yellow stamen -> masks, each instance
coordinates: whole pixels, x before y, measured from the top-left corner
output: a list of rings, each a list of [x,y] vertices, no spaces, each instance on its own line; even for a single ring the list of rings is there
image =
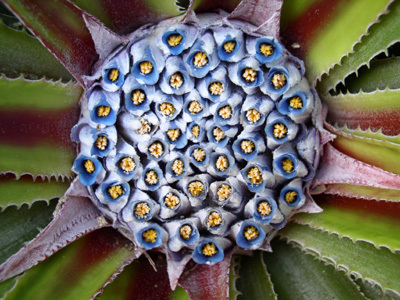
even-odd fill
[[[224,119],[228,119],[232,117],[232,110],[231,106],[227,105],[223,107],[218,110],[218,112],[219,116],[220,116]]]
[[[169,46],[174,47],[180,44],[183,38],[183,36],[179,34],[176,33],[174,34],[169,35],[168,39],[167,40],[167,41],[169,45]]]
[[[251,123],[255,123],[259,121],[261,118],[261,114],[258,110],[254,109],[251,109],[247,111],[246,116],[247,120]]]
[[[188,106],[188,110],[191,114],[195,114],[200,113],[203,109],[203,108],[200,102],[199,102],[195,100],[194,100],[190,102]]]
[[[129,174],[131,172],[135,169],[136,165],[131,157],[124,157],[126,158],[122,158],[119,162],[119,165],[121,169],[122,169],[125,174]]]
[[[200,162],[204,161],[206,157],[206,152],[202,149],[200,148],[196,148],[193,152],[193,154],[192,154],[196,161]]]
[[[211,211],[213,212],[210,212],[207,218],[207,226],[210,227],[216,227],[222,224],[223,219],[222,218],[220,213],[216,211]]]
[[[205,66],[208,62],[208,58],[206,54],[207,53],[201,52],[200,51],[196,53],[193,60],[193,63],[196,68],[201,68]]]
[[[189,239],[192,233],[192,227],[190,225],[184,224],[186,225],[181,226],[179,230],[179,233],[182,239],[186,240],[190,240]]]
[[[245,227],[243,232],[244,236],[248,241],[252,241],[258,238],[259,234],[259,232],[256,227],[252,226],[248,226],[246,227]]]
[[[288,131],[287,127],[284,124],[280,123],[276,123],[278,124],[274,124],[273,136],[277,139],[281,139],[285,137],[286,136]]]
[[[155,243],[157,239],[157,234],[156,230],[152,229],[148,229],[142,233],[142,236],[145,242],[150,243]]]
[[[225,88],[224,87],[223,83],[219,82],[214,82],[209,85],[209,90],[212,95],[221,95]]]
[[[302,99],[298,96],[296,96],[292,97],[289,101],[289,105],[291,108],[298,109],[302,109],[303,107],[303,103]]]
[[[145,100],[146,99],[146,95],[143,90],[139,89],[136,89],[132,91],[131,96],[132,101],[134,105],[138,105],[142,104]]]
[[[220,155],[217,159],[215,163],[216,168],[217,170],[222,172],[227,170],[229,167],[229,162],[228,158],[224,155]]]
[[[254,82],[257,78],[257,73],[254,69],[250,68],[245,68],[244,72],[242,73],[242,77],[248,82]]]
[[[175,111],[175,108],[173,104],[168,102],[164,102],[160,104],[159,109],[161,114],[167,117],[172,116]]]
[[[204,186],[202,182],[200,181],[192,181],[188,186],[188,190],[191,194],[191,195],[195,197],[201,195],[204,189]]]
[[[258,185],[262,183],[263,181],[262,173],[258,167],[252,167],[248,172],[248,178],[252,184]]]
[[[203,246],[202,251],[203,255],[208,256],[213,256],[217,254],[218,252],[218,250],[214,243],[207,243],[207,244]]]
[[[153,142],[149,147],[149,153],[156,158],[158,158],[162,156],[164,152],[163,146],[161,142],[155,141],[157,142]]]
[[[287,173],[291,173],[293,171],[294,167],[293,161],[289,158],[287,158],[282,161],[282,166],[283,170]]]
[[[95,167],[94,163],[90,160],[85,160],[84,165],[85,170],[89,173],[93,173],[95,171]]]
[[[191,130],[192,133],[195,138],[198,138],[200,133],[200,127],[198,125],[194,125]]]
[[[98,107],[97,108],[97,115],[100,117],[106,117],[110,114],[111,108],[112,107],[102,105]]]
[[[282,73],[275,73],[272,78],[271,81],[271,82],[275,89],[279,89],[286,85],[287,81],[286,76]]]
[[[149,170],[145,175],[145,182],[149,185],[156,185],[159,181],[159,179],[157,173],[153,170]]]
[[[114,68],[110,70],[108,74],[108,79],[113,82],[117,81],[119,77],[119,70],[115,68]]]
[[[125,191],[123,189],[121,185],[115,185],[110,187],[109,186],[108,190],[107,190],[111,198],[116,199],[122,195],[123,195]]]
[[[170,86],[176,89],[182,86],[184,82],[184,80],[183,75],[179,72],[175,72],[170,78]]]
[[[218,189],[217,193],[219,202],[220,201],[224,201],[229,198],[232,192],[232,190],[231,186],[227,185],[228,184],[224,184]]]
[[[135,131],[139,134],[142,135],[149,133],[151,130],[151,125],[147,120],[143,119],[140,120],[141,124],[142,127]]]
[[[179,138],[181,134],[181,130],[177,128],[175,129],[170,129],[167,131],[167,135],[170,140],[171,141],[175,141]]]
[[[235,49],[236,45],[236,41],[228,41],[223,44],[223,47],[226,53],[232,53]]]
[[[173,163],[171,167],[172,170],[176,176],[179,176],[183,174],[185,170],[184,166],[184,162],[180,159],[176,159]]]
[[[266,201],[260,201],[257,206],[257,210],[260,215],[264,217],[269,215],[271,212],[272,211],[271,208],[270,204]]]
[[[252,153],[254,152],[255,148],[255,143],[250,140],[243,140],[240,145],[241,147],[242,152],[247,154]]]
[[[298,194],[296,191],[292,190],[288,191],[285,195],[285,201],[290,204],[295,202],[297,198]]]
[[[95,142],[95,146],[100,150],[105,150],[108,144],[108,139],[104,136],[98,136]]]
[[[226,136],[224,132],[221,128],[217,127],[213,129],[213,135],[216,141],[218,142],[226,138]]]
[[[144,61],[139,64],[140,68],[140,71],[142,75],[147,75],[151,73],[153,69],[153,66],[151,62],[147,61]]]
[[[150,208],[148,204],[145,202],[140,202],[136,204],[134,210],[135,216],[140,219],[141,219],[145,218],[148,213],[150,212]]]
[[[165,197],[164,199],[164,203],[166,207],[170,209],[174,209],[178,204],[179,206],[180,201],[179,197],[172,193],[168,193]]]
[[[266,43],[262,43],[260,46],[260,52],[265,56],[271,56],[273,54],[274,48],[272,45]]]

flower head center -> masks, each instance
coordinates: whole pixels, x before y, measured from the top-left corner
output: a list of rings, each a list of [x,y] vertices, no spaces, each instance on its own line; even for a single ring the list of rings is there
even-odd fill
[[[119,165],[121,169],[122,169],[125,174],[129,174],[131,172],[135,169],[136,165],[134,161],[131,157],[124,157],[126,158],[122,158],[119,162]]]
[[[202,250],[202,254],[210,257],[216,255],[218,252],[218,250],[215,244],[213,243],[207,243],[207,244],[203,246]]]
[[[142,219],[146,217],[150,211],[150,207],[149,206],[146,202],[140,202],[135,205],[134,212],[135,215],[138,219]]]
[[[205,66],[208,62],[209,61],[207,56],[206,53],[200,51],[195,54],[193,59],[193,63],[196,68],[201,68]]]
[[[199,125],[194,125],[191,130],[192,133],[195,138],[198,138],[200,133],[200,129]]]
[[[255,145],[253,141],[249,140],[243,140],[240,145],[241,147],[242,152],[247,154],[252,153],[255,151]]]
[[[143,90],[139,89],[136,89],[132,91],[131,96],[132,101],[134,105],[138,105],[142,104],[145,100],[146,99],[146,95]]]
[[[260,201],[257,206],[257,212],[263,217],[267,216],[272,212],[271,207],[267,200],[266,202],[264,199],[264,201]]]
[[[213,212],[210,212],[207,218],[207,226],[211,228],[216,227],[222,224],[223,220],[221,215],[220,213],[216,211],[211,211]]]
[[[121,185],[114,185],[110,187],[109,187],[107,191],[111,198],[115,200],[116,199],[125,193]]]
[[[274,125],[273,135],[276,139],[280,139],[284,138],[287,134],[288,130],[286,126],[285,125],[281,123],[278,123]]]
[[[206,157],[206,153],[204,149],[200,148],[196,148],[195,150],[194,148],[193,154],[192,154],[195,160],[199,162],[200,162],[204,161]]]
[[[230,105],[226,105],[224,106],[218,110],[218,112],[219,116],[223,118],[224,119],[230,119],[232,116],[232,112],[233,112],[231,107]]]
[[[258,110],[254,109],[251,109],[247,111],[246,116],[247,120],[251,123],[255,123],[259,121],[261,118],[261,114]]]
[[[188,110],[191,114],[195,114],[200,113],[203,109],[203,108],[200,102],[196,101],[197,100],[194,100],[190,101],[190,102],[188,106]]]
[[[183,75],[179,72],[175,72],[170,78],[170,86],[176,89],[181,87],[183,85],[184,81]]]
[[[180,237],[184,240],[189,240],[189,239],[192,234],[192,227],[190,225],[186,224],[182,226],[181,226],[179,230]]]
[[[271,82],[274,88],[276,89],[280,89],[287,84],[287,80],[286,76],[282,73],[275,73],[272,77]]]
[[[180,159],[175,159],[173,163],[171,168],[175,175],[178,176],[182,175],[183,174],[185,170],[183,161]]]
[[[145,119],[141,119],[140,122],[141,122],[141,126],[137,131],[138,134],[143,135],[149,133],[151,131],[151,127],[150,123],[146,120]]]
[[[271,45],[267,43],[262,43],[260,46],[260,53],[267,57],[272,55],[274,51],[274,47]]]
[[[156,230],[152,229],[148,229],[142,233],[142,236],[145,242],[150,243],[155,243],[157,239],[157,234]]]
[[[172,47],[178,46],[181,42],[183,38],[184,37],[180,34],[176,33],[169,35],[167,41],[169,46]]]
[[[145,182],[149,185],[154,185],[158,184],[159,180],[157,173],[153,170],[149,170],[145,175]]]
[[[257,78],[257,72],[252,68],[245,68],[245,69],[242,74],[242,77],[248,82],[254,82]]]
[[[220,127],[217,127],[213,129],[213,133],[214,139],[218,142],[226,138],[226,136],[224,132]]]
[[[161,142],[157,141],[155,142],[153,142],[149,147],[149,153],[156,158],[158,158],[162,156],[164,152],[164,148]]]
[[[282,166],[283,170],[287,173],[291,173],[293,171],[294,167],[293,161],[289,158],[285,158],[282,162]]]
[[[302,109],[303,107],[303,103],[302,99],[298,96],[296,96],[292,97],[289,101],[289,105],[291,108],[298,109]]]
[[[168,102],[163,102],[162,104],[161,102],[159,109],[161,114],[167,117],[172,116],[175,111],[175,108],[173,104]]]
[[[106,106],[102,105],[98,107],[97,108],[97,115],[100,117],[106,117],[110,114],[111,108],[110,106]]]
[[[166,207],[170,209],[174,209],[178,204],[179,206],[180,201],[179,197],[173,193],[168,193],[164,198],[164,203]]]
[[[108,140],[107,137],[100,135],[102,136],[98,136],[95,142],[95,146],[100,150],[105,150],[108,144]]]
[[[141,74],[143,75],[147,75],[151,73],[153,70],[153,66],[151,62],[147,61],[144,61],[139,64]]]
[[[86,171],[87,172],[91,174],[92,173],[95,171],[95,166],[93,162],[94,161],[92,161],[88,159],[84,161],[84,167]]]
[[[298,194],[295,190],[292,190],[288,191],[285,195],[285,201],[290,204],[294,203],[296,201]]]
[[[114,82],[118,80],[119,76],[119,70],[115,68],[114,68],[110,69],[110,70],[108,74],[108,77],[111,82]]]
[[[235,49],[236,45],[236,41],[232,40],[230,41],[228,41],[223,44],[224,51],[227,53],[232,53]]]
[[[174,128],[176,129],[170,129],[167,131],[167,135],[170,140],[170,141],[175,142],[173,141],[177,141],[181,134],[181,130],[178,128]]]
[[[249,241],[252,241],[258,238],[259,234],[259,232],[257,228],[253,226],[248,226],[244,228],[243,234],[245,238]]]
[[[253,184],[257,185],[262,183],[263,181],[262,173],[258,167],[252,167],[248,172],[248,178],[252,184]]]
[[[228,158],[224,155],[220,155],[217,159],[215,163],[215,166],[217,170],[222,172],[227,170],[229,167],[229,162]]]
[[[217,191],[218,199],[219,201],[223,201],[227,200],[230,196],[232,192],[232,187],[226,184],[223,184]]]
[[[204,189],[204,186],[202,182],[200,181],[194,181],[190,183],[189,183],[188,187],[188,191],[189,191],[191,195],[195,197],[201,195]]]
[[[224,84],[220,82],[214,82],[209,85],[209,90],[212,95],[221,95],[225,89]]]

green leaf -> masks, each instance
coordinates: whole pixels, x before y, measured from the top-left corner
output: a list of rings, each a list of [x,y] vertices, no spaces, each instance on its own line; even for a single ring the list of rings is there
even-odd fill
[[[81,87],[76,83],[70,82],[66,84],[62,83],[59,81],[56,82],[47,80],[43,78],[39,80],[29,81],[21,77],[15,79],[11,79],[1,76],[0,79],[0,89],[1,95],[0,104],[0,108],[5,109],[13,109],[22,108],[26,110],[35,109],[53,110],[66,109],[79,106],[78,105],[79,100],[83,91]]]
[[[399,300],[400,296],[390,291],[386,291],[385,295],[382,290],[378,285],[374,285],[374,284],[367,281],[363,282],[360,278],[354,280],[358,286],[359,285],[361,292],[367,297],[372,300]]]
[[[12,289],[15,285],[16,283],[16,279],[14,278],[12,278],[0,283],[0,298],[3,299],[6,293]]]
[[[276,299],[277,296],[274,290],[274,287],[271,281],[270,275],[267,271],[266,266],[263,260],[262,252],[259,251],[255,253],[253,257],[243,256],[241,261],[240,270],[240,278],[238,281],[238,289],[243,295],[239,295],[238,299],[256,299],[263,300]]]
[[[332,264],[339,269],[344,270],[348,273],[374,282],[380,284],[384,290],[390,289],[399,294],[400,288],[400,282],[398,279],[400,276],[400,268],[398,268],[400,261],[400,253],[395,254],[384,248],[377,249],[374,245],[363,241],[355,242],[346,237],[340,238],[335,234],[329,234],[319,230],[313,229],[306,225],[302,225],[291,223],[279,232],[281,236],[290,242],[296,244],[325,262]]]
[[[400,89],[400,83],[398,79],[400,75],[400,57],[390,57],[388,58],[375,60],[370,63],[370,69],[362,69],[358,72],[358,76],[352,76],[345,80],[345,84],[348,89],[350,93],[356,93],[361,90],[365,92],[370,92],[374,91],[378,89],[383,90],[387,88],[392,89]]]
[[[238,279],[240,278],[239,273],[241,260],[241,256],[239,255],[233,255],[231,260],[231,264],[229,274],[229,299],[234,300],[236,300],[241,293],[237,288]]]
[[[357,136],[371,138],[377,140],[383,140],[400,145],[400,135],[395,136],[391,136],[383,134],[381,129],[375,132],[369,129],[367,130],[363,130],[359,128],[355,129],[351,129],[346,126],[343,127],[337,128],[343,132],[349,133]]]
[[[190,300],[189,297],[186,292],[182,287],[178,286],[177,286],[175,290],[171,292],[171,294],[169,298],[169,300]],[[229,299],[233,299],[235,298],[231,298]]]
[[[370,60],[378,54],[387,51],[387,48],[400,40],[397,28],[400,28],[400,1],[393,1],[389,8],[389,12],[381,17],[379,22],[371,26],[367,35],[362,38],[361,42],[354,46],[354,52],[343,58],[340,65],[336,65],[329,73],[329,76],[324,76],[318,85],[318,89],[322,94],[326,94],[331,89],[335,87],[339,82],[343,82],[345,78],[355,70],[357,70],[363,65],[369,66]]]
[[[29,270],[25,274],[22,278],[18,280],[16,287],[7,295],[6,300],[15,299],[21,300],[26,299],[54,299],[54,298],[66,300],[87,299],[91,298],[103,285],[110,277],[133,253],[131,243],[122,237],[113,229],[102,229],[95,232],[91,233],[61,250],[43,262]]]
[[[29,205],[39,200],[48,200],[62,197],[70,184],[68,181],[64,182],[52,180],[50,181],[43,181],[38,179],[34,182],[30,176],[27,176],[18,180],[14,179],[8,180],[0,180],[0,195],[3,195],[0,199],[0,208],[12,205],[20,206],[26,203]]]
[[[264,258],[269,272],[274,283],[275,289],[280,300],[303,300],[337,299],[346,300],[365,299],[351,280],[343,271],[336,271],[334,267],[326,265],[322,262],[303,252],[299,248],[294,248],[281,241],[272,244],[273,252],[264,254]],[[254,300],[259,298],[250,298]]]
[[[336,194],[348,197],[353,197],[371,200],[400,201],[400,191],[395,189],[385,189],[366,186],[353,185],[347,184],[330,184],[323,193],[332,194],[336,195]]]
[[[48,205],[45,201],[35,202],[29,209],[28,205],[22,205],[19,209],[14,206],[11,206],[0,212],[0,264],[4,262],[9,257],[20,249],[25,243],[29,241],[37,235],[41,228],[43,228],[51,221],[53,212],[58,201],[54,200]]]
[[[61,78],[65,81],[69,81],[73,79],[70,73],[56,60],[38,40],[28,34],[24,31],[19,31],[9,28],[0,20],[0,40],[2,41],[0,44],[0,73],[3,73],[10,77],[18,77],[22,74],[27,77],[32,79],[45,77],[55,79],[57,80]]]
[[[354,241],[362,240],[367,241],[373,244],[377,247],[387,247],[393,252],[400,249],[400,240],[398,236],[398,229],[400,226],[400,219],[389,215],[389,210],[395,210],[400,205],[397,203],[387,203],[356,199],[338,197],[336,196],[331,196],[325,201],[319,201],[318,204],[324,211],[318,214],[306,214],[304,213],[298,214],[293,217],[296,222],[304,225],[308,225],[314,229],[320,229],[329,233],[334,233],[341,237],[345,236],[350,238]]]

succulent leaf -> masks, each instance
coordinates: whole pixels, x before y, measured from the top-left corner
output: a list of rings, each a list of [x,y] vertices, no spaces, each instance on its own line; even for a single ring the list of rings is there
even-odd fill
[[[325,194],[330,194],[348,197],[364,199],[371,200],[399,201],[400,201],[400,194],[399,190],[393,189],[383,189],[364,186],[360,186],[347,184],[329,184],[324,191]]]

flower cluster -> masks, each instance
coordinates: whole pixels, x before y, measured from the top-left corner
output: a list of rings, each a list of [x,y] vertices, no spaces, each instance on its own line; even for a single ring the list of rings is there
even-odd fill
[[[276,38],[243,31],[239,22],[221,22],[220,18],[209,15],[191,23],[180,23],[175,20],[164,21],[157,26],[147,27],[138,38],[133,35],[131,42],[116,49],[95,73],[96,82],[91,86],[82,105],[82,118],[72,131],[76,141],[80,141],[80,152],[73,167],[83,185],[87,186],[100,210],[128,237],[138,246],[147,250],[164,245],[177,261],[186,253],[192,253],[193,260],[198,263],[215,263],[222,260],[227,249],[236,245],[245,249],[266,249],[274,233],[285,225],[288,218],[305,203],[305,188],[313,176],[317,158],[316,147],[319,143],[313,114],[316,99],[305,78],[303,63],[288,53]]]

